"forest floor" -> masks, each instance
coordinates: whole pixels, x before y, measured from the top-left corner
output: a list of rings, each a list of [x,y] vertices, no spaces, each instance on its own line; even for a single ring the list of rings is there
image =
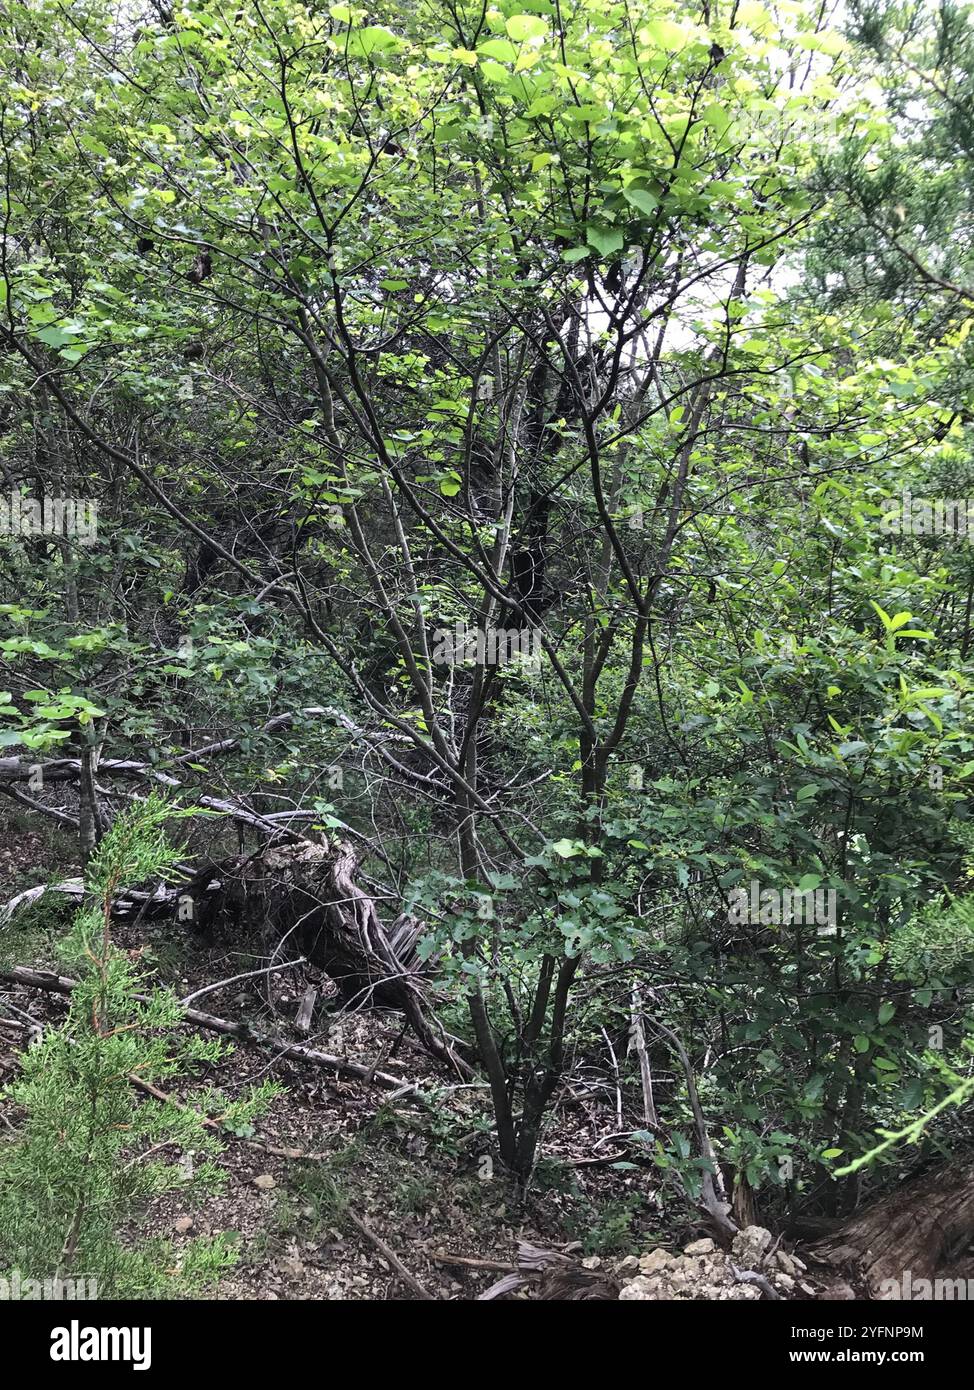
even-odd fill
[[[253,941],[208,938],[169,918],[114,922],[113,941],[152,979],[183,999],[206,991],[192,1006],[259,1030],[266,1041],[234,1040],[216,1062],[200,1063],[167,1090],[179,1102],[199,1106],[202,1092],[211,1117],[268,1080],[280,1091],[250,1127],[237,1134],[221,1129],[223,1182],[217,1192],[192,1201],[185,1192],[171,1192],[140,1213],[129,1234],[170,1240],[177,1251],[194,1238],[229,1234],[238,1258],[210,1295],[225,1300],[348,1300],[475,1299],[517,1268],[527,1246],[552,1255],[541,1279],[516,1292],[517,1297],[730,1298],[763,1296],[755,1282],[744,1288],[739,1269],[757,1271],[765,1297],[869,1298],[854,1270],[796,1266],[791,1249],[752,1220],[725,1255],[650,1153],[613,1137],[639,1127],[637,1104],[618,1090],[605,1055],[578,1060],[553,1109],[530,1190],[518,1197],[493,1166],[487,1086],[448,1077],[391,1011],[337,1013],[327,1003],[328,979],[312,972],[323,996],[308,1037],[294,1023],[310,967],[242,980],[232,978],[261,967],[267,958]],[[0,903],[37,884],[78,875],[71,840],[54,830],[29,831],[14,814],[0,824]],[[47,898],[0,924],[0,965],[60,971],[57,946],[74,908],[72,899]],[[0,1089],[15,1077],[32,1022],[42,1027],[60,1024],[69,1008],[66,996],[19,985],[3,987],[16,1012],[0,1008]],[[397,1090],[277,1051],[266,1039],[307,1045],[403,1080]],[[190,1167],[196,1158],[173,1147],[169,1160]]]
[[[624,1157],[600,1140],[617,1128],[613,1090],[568,1094],[554,1113],[532,1191],[516,1206],[490,1165],[486,1095],[475,1086],[453,1085],[407,1035],[397,1014],[372,1012],[347,1015],[340,1021],[342,1054],[418,1085],[431,1097],[426,1105],[307,1064],[247,1042],[234,1042],[220,1063],[203,1069],[174,1095],[209,1086],[231,1101],[268,1078],[283,1088],[247,1139],[229,1135],[220,1162],[227,1176],[222,1192],[193,1207],[174,1194],[155,1202],[139,1222],[139,1234],[165,1237],[178,1246],[196,1236],[235,1232],[240,1259],[213,1295],[224,1299],[409,1299],[416,1296],[349,1217],[349,1209],[365,1221],[431,1295],[440,1298],[475,1298],[514,1265],[519,1240],[571,1252],[577,1260],[611,1271],[621,1258],[695,1238],[703,1228],[686,1224],[679,1205],[665,1212],[658,1171],[652,1163],[614,1167]],[[114,926],[114,944],[132,953],[180,997],[255,966],[252,957],[225,944],[196,942],[171,923]],[[77,873],[56,831],[46,836],[0,824],[0,902],[37,882]],[[269,1013],[262,980],[233,985],[200,1001],[199,1007],[236,1020],[248,1020],[280,1038],[329,1047],[323,1037],[298,1038],[291,1023],[299,988],[280,976],[272,994],[278,1017]],[[57,969],[56,927],[38,928],[35,914],[0,929],[0,963]],[[68,1002],[58,995],[20,989],[10,996],[42,1026],[63,1018]],[[16,1049],[0,1037],[0,1085],[10,1080],[17,1067]],[[313,1154],[297,1161],[273,1149]]]

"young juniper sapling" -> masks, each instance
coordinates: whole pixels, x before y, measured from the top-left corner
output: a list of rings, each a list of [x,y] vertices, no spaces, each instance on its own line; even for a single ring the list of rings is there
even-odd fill
[[[60,954],[78,980],[63,1024],[49,1027],[21,1056],[19,1074],[3,1095],[16,1126],[0,1146],[0,1274],[11,1286],[30,1287],[23,1281],[82,1277],[95,1282],[98,1298],[146,1298],[191,1293],[217,1278],[235,1259],[229,1236],[195,1240],[176,1250],[165,1238],[135,1239],[128,1234],[128,1223],[151,1202],[163,1193],[178,1193],[185,1203],[219,1187],[224,1174],[213,1160],[221,1148],[207,1113],[216,1098],[204,1092],[167,1103],[146,1094],[146,1085],[162,1090],[225,1055],[224,1045],[181,1035],[179,1002],[167,990],[151,987],[137,965],[138,953],[122,951],[110,939],[113,897],[125,886],[159,877],[175,864],[180,852],[166,841],[165,822],[184,814],[153,795],[134,804],[110,829],[87,866],[85,897]],[[276,1089],[266,1084],[230,1107],[220,1101],[220,1126],[238,1130],[267,1106]]]

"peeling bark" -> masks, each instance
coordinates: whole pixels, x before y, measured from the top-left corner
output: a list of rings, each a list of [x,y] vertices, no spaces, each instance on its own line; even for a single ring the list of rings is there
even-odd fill
[[[810,1256],[821,1264],[834,1266],[861,1282],[873,1297],[897,1297],[882,1285],[894,1280],[901,1287],[908,1271],[912,1283],[941,1277],[974,1277],[974,1258],[958,1261],[974,1238],[974,1161],[968,1160],[945,1165],[914,1179],[846,1221],[836,1231],[808,1248]],[[957,1272],[967,1267],[967,1276]]]

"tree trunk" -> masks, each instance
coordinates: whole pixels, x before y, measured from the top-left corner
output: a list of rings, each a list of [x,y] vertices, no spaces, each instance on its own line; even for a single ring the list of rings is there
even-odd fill
[[[844,1223],[836,1232],[812,1246],[809,1252],[820,1263],[839,1267],[864,1285],[872,1297],[907,1298],[925,1296],[916,1292],[917,1281],[937,1278],[974,1277],[974,1259],[966,1251],[974,1236],[974,1160],[946,1164],[904,1185]]]

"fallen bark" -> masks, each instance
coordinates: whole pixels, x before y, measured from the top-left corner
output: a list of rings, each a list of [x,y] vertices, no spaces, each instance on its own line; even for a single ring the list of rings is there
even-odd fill
[[[521,1240],[518,1245],[516,1271],[507,1274],[479,1295],[477,1301],[490,1301],[531,1287],[536,1298],[545,1301],[606,1301],[618,1299],[619,1282],[603,1269],[592,1271],[563,1253]]]
[[[912,1284],[949,1275],[953,1264],[974,1238],[974,1160],[945,1164],[900,1187],[843,1223],[838,1229],[809,1247],[808,1253],[817,1263],[834,1267],[863,1284],[874,1297],[911,1297],[908,1292],[895,1293],[894,1284],[902,1289],[908,1272]],[[968,1256],[969,1275],[974,1276],[974,1263]]]

